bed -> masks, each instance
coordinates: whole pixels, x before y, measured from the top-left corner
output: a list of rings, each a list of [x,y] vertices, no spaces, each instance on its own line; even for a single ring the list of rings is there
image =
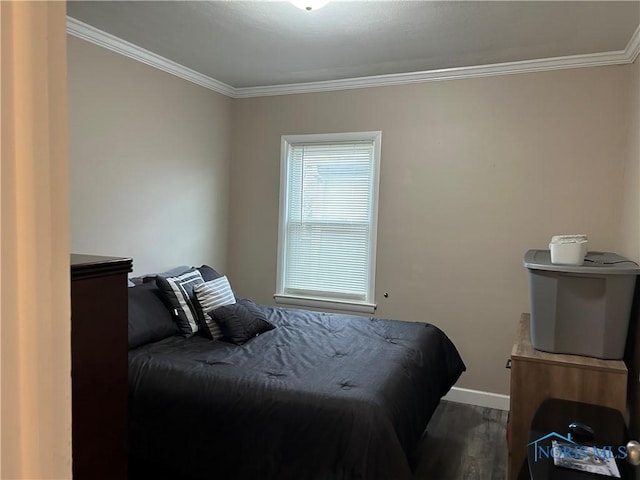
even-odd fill
[[[431,324],[388,320],[259,305],[255,307],[273,327],[239,345],[194,335],[187,338],[170,329],[164,317],[164,333],[157,318],[165,315],[153,285],[130,288],[130,340],[132,316],[144,319],[144,328],[138,328],[136,345],[129,350],[129,435],[130,463],[138,469],[152,468],[169,478],[192,479],[409,479],[412,475],[409,457],[440,400],[466,369],[454,345],[441,330]]]

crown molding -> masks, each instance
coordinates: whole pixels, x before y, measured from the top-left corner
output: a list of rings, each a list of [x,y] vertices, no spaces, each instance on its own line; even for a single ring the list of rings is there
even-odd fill
[[[637,29],[624,50],[608,52],[493,64],[374,76],[314,82],[252,87],[236,88],[181,65],[73,18],[67,15],[67,33],[202,86],[232,98],[242,98],[322,92],[352,89],[389,86],[458,79],[477,78],[502,75],[539,72],[546,71],[633,63],[640,53],[640,25]]]
[[[502,75],[538,72],[544,71],[610,65],[628,63],[623,52],[609,52],[603,53],[560,57],[548,59],[533,60],[474,66],[405,73],[316,82],[257,87],[237,88],[235,94],[235,98],[321,92],[361,88],[378,87],[458,79],[475,78]]]
[[[79,38],[143,63],[181,78],[227,96],[234,97],[235,88],[163,57],[94,27],[71,17],[67,15],[67,33]]]
[[[625,52],[628,58],[628,63],[634,63],[640,53],[640,25],[639,25],[626,47]]]

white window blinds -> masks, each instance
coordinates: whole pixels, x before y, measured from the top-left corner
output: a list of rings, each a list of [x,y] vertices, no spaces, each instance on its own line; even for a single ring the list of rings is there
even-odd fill
[[[279,293],[284,296],[303,297],[342,302],[371,303],[373,299],[373,284],[377,197],[377,135],[372,138],[334,141],[283,142],[286,172],[283,176],[283,205],[281,211]]]

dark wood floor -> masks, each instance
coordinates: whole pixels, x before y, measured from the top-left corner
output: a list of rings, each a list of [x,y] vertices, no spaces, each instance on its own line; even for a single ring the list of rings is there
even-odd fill
[[[507,412],[498,410],[443,401],[435,412],[415,455],[417,463],[413,480],[502,480],[506,479],[507,451],[505,435]]]

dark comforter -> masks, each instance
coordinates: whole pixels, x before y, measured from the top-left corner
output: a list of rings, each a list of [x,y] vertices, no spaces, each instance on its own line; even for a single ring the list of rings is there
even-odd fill
[[[240,346],[208,340],[202,337],[173,337],[132,350],[129,354],[129,381],[130,449],[132,457],[181,472],[184,476],[206,479],[246,478],[257,479],[409,479],[412,473],[406,455],[415,446],[440,399],[466,369],[455,347],[439,329],[429,324],[394,321],[260,306],[276,328]]]

